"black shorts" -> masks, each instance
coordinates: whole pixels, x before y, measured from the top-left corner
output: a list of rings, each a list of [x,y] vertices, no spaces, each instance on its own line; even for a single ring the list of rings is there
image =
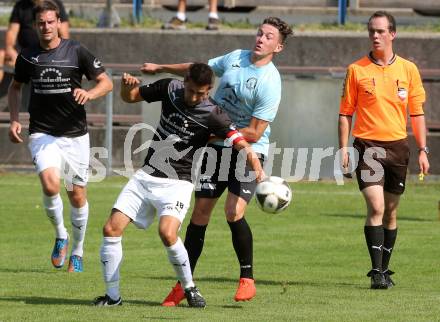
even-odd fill
[[[382,185],[385,191],[395,194],[404,194],[406,177],[410,154],[408,141],[407,138],[395,141],[379,141],[356,138],[352,144],[359,151],[359,161],[356,169],[356,173],[359,189],[362,190],[367,187],[375,185]]]
[[[216,152],[216,158],[214,159],[213,153],[204,153],[200,173],[199,184],[196,184],[196,189],[195,194],[196,198],[219,198],[227,187],[228,191],[242,198],[248,203],[251,199],[255,191],[256,185],[255,176],[250,177],[248,172],[252,171],[245,158],[245,153],[241,154],[236,150],[232,148],[215,145],[208,145],[207,148],[212,149]],[[257,153],[262,166],[264,161],[264,156]]]

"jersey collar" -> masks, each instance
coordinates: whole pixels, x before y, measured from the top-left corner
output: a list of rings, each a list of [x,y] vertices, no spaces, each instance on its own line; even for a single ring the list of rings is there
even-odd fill
[[[372,52],[370,51],[368,55],[368,57],[370,60],[371,61],[375,64],[379,66],[383,66],[382,65],[378,63],[378,62],[373,56]],[[397,57],[395,53],[394,52],[392,57],[389,61],[387,65],[390,65],[394,63]]]

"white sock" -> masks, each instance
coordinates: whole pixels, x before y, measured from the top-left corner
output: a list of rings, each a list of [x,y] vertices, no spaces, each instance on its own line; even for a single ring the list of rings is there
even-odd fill
[[[83,255],[83,246],[84,240],[87,224],[89,212],[89,206],[87,200],[86,203],[83,207],[79,208],[71,207],[71,218],[73,238],[72,239],[72,250],[70,254],[75,255],[82,257]]]
[[[165,247],[168,254],[168,258],[176,273],[178,279],[181,283],[184,290],[190,287],[194,287],[188,255],[187,251],[182,242],[180,238],[178,238],[177,242],[173,245],[169,247]]]
[[[182,21],[186,21],[186,13],[184,12],[177,12],[176,15],[177,18]]]
[[[209,12],[208,18],[219,19],[218,13],[216,12]]]
[[[56,234],[56,238],[67,239],[68,234],[66,229],[64,225],[63,214],[63,202],[59,194],[52,196],[47,196],[43,193],[43,204],[45,208],[47,216],[54,227]]]
[[[106,283],[106,294],[114,300],[118,300],[120,297],[119,285],[120,275],[119,273],[122,260],[122,237],[104,237],[100,252],[101,258],[102,269],[105,285]]]

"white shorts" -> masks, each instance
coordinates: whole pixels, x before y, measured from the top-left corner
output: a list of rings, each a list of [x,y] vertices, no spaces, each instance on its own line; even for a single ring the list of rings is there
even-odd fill
[[[149,175],[142,170],[138,170],[125,186],[118,197],[113,207],[128,216],[138,228],[146,229],[153,223],[156,212],[158,217],[166,215],[172,216],[178,219],[182,223],[190,205],[192,192],[195,186],[188,181],[156,177]]]
[[[48,134],[40,133],[32,133],[29,138],[29,147],[32,157],[32,159],[38,173],[48,168],[54,167],[60,170],[60,174],[66,183],[82,186],[86,186],[88,179],[90,149],[89,134],[74,138],[62,137],[55,137]]]

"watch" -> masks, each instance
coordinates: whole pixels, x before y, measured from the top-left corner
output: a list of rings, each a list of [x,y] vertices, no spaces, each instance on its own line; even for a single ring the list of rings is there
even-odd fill
[[[429,152],[430,152],[428,147],[426,145],[425,147],[419,148],[419,152],[423,152],[422,151],[426,153],[428,156]]]

